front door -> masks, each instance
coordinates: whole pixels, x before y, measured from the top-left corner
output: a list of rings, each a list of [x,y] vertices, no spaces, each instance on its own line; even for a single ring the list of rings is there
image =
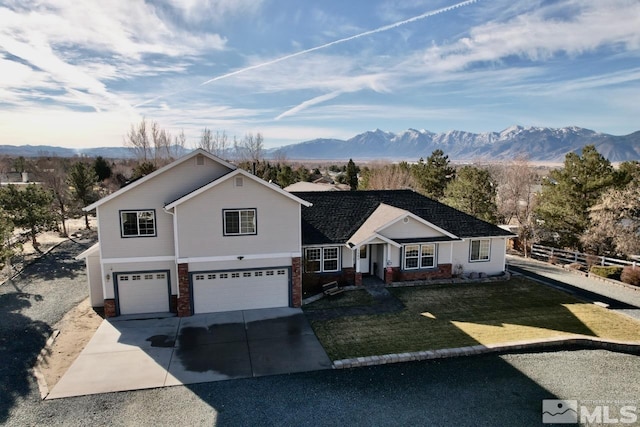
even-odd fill
[[[360,272],[364,274],[369,274],[370,272],[370,249],[368,245],[363,245],[360,249],[359,262],[360,268]]]

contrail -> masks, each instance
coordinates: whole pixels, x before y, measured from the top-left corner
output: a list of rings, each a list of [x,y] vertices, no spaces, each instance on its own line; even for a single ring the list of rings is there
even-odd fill
[[[431,11],[400,21],[371,30],[366,31],[358,34],[340,39],[318,46],[303,50],[268,61],[250,66],[231,72],[214,77],[198,85],[198,87],[204,86],[216,81],[222,80],[233,76],[281,62],[299,56],[340,44],[363,37],[386,31],[437,15],[451,11],[455,9],[473,4],[480,0],[467,0],[456,4]],[[133,107],[138,107],[150,103],[168,96],[183,92],[189,89],[174,92],[166,95],[162,95],[136,105]]]

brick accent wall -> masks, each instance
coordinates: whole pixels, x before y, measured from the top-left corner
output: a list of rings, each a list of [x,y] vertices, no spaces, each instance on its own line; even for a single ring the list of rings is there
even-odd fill
[[[292,289],[291,291],[292,299],[291,303],[293,307],[300,307],[302,304],[302,267],[301,257],[292,257],[291,283]]]
[[[362,273],[357,272],[355,273],[354,274],[354,282],[355,286],[362,286]]]
[[[106,318],[114,317],[117,315],[116,310],[115,300],[113,299],[105,299],[104,302],[104,314]]]
[[[322,285],[336,280],[340,286],[351,286],[355,285],[355,268],[343,268],[342,272],[316,274],[314,273],[302,273],[302,287],[304,296],[307,297],[322,292]]]
[[[446,279],[452,277],[452,264],[439,264],[436,269],[428,270],[407,271],[403,271],[398,267],[393,267],[391,272],[385,270],[385,283],[420,280],[437,279]]]
[[[394,270],[393,267],[387,267],[385,268],[384,283],[387,284],[391,284],[393,281],[394,274]]]
[[[191,300],[189,282],[189,272],[188,263],[182,263],[178,265],[178,281],[179,295],[177,298],[177,313],[179,317],[191,316]]]

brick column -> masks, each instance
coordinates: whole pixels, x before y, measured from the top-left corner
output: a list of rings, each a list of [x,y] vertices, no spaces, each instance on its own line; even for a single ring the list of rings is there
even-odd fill
[[[354,280],[355,286],[362,286],[362,273],[360,272],[356,272],[355,275]]]
[[[386,267],[384,273],[384,283],[387,284],[391,284],[393,281],[393,268],[391,267]]]
[[[117,315],[116,312],[115,300],[113,299],[105,299],[104,302],[104,312],[105,318],[115,317]]]
[[[292,290],[291,291],[292,299],[291,303],[293,307],[300,307],[302,304],[302,277],[301,258],[299,257],[292,258],[291,281]]]
[[[189,272],[188,263],[182,263],[178,265],[178,288],[177,311],[179,317],[191,316],[191,303],[189,281]]]

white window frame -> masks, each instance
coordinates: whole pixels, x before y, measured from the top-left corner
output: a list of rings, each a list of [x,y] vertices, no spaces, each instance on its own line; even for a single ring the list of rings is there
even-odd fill
[[[148,209],[144,210],[120,210],[120,219],[121,237],[124,238],[147,237],[153,237],[157,236],[157,225],[155,211],[154,209]],[[124,216],[130,214],[136,214],[136,234],[125,234],[125,223]],[[151,214],[153,228],[151,233],[141,233],[141,217],[146,214]]]
[[[489,262],[491,258],[491,239],[476,239],[470,240],[469,247],[469,262]],[[474,244],[478,244],[478,253],[477,258],[474,258]]]
[[[223,209],[223,236],[236,236],[253,235],[257,235],[257,209],[253,208],[246,209]],[[227,214],[233,214],[235,213],[237,214],[238,228],[238,233],[227,231]],[[248,213],[248,212],[252,213],[253,217],[252,222],[252,229],[247,229],[246,227],[243,231],[243,213]]]
[[[434,243],[427,243],[423,244],[417,243],[415,244],[408,244],[403,247],[403,255],[402,260],[403,266],[403,270],[410,270],[431,269],[436,268],[437,264],[437,245]],[[433,264],[430,266],[423,266],[422,264],[423,258],[428,257],[433,257]],[[413,255],[407,258],[408,248],[413,248],[417,247],[417,255]],[[407,267],[407,259],[416,259],[416,267]],[[433,248],[433,254],[431,255],[425,254],[422,249],[427,247]],[[415,249],[411,250],[415,252]]]
[[[330,246],[326,247],[313,247],[305,248],[304,256],[305,255],[304,261],[305,273],[321,273],[336,272],[340,271],[341,263],[341,251],[339,246]],[[318,263],[318,270],[309,270],[307,261],[308,259],[308,253],[311,251],[315,252],[319,250],[320,258],[318,259],[314,257],[313,261]],[[336,263],[336,269],[327,269],[325,264],[328,262],[333,262],[334,260]],[[327,253],[331,251],[331,250],[335,250],[336,254],[335,257],[327,257]]]

